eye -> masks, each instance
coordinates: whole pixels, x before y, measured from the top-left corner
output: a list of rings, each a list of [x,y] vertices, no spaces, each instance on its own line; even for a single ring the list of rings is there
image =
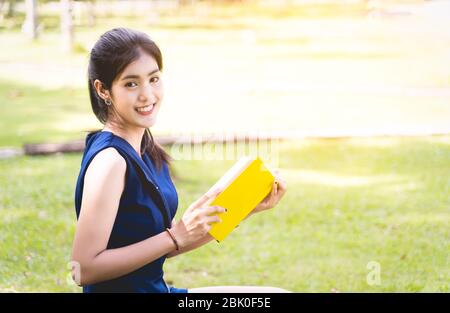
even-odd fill
[[[125,84],[125,87],[136,87],[131,84],[137,85],[133,82],[128,82],[130,83]]]
[[[159,81],[159,77],[155,76],[157,77],[152,77],[150,80],[150,82],[155,83]]]

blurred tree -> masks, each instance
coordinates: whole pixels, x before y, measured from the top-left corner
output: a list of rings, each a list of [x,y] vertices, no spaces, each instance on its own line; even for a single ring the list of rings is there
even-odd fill
[[[62,43],[62,47],[63,51],[67,52],[71,52],[73,50],[74,42],[73,19],[73,9],[71,0],[60,0],[61,10],[61,27]]]
[[[3,9],[4,7],[5,2],[4,0],[0,0],[0,24],[3,21],[4,17]]]
[[[81,24],[86,23],[88,27],[94,27],[96,23],[96,9],[95,0],[77,0],[73,2],[72,13],[73,24],[75,28],[78,25],[83,25]]]
[[[12,17],[14,15],[15,9],[16,0],[9,0],[8,3],[9,4],[8,9],[6,16],[8,17]]]
[[[88,0],[87,2],[86,0],[87,12],[87,22],[89,27],[91,27],[95,26],[96,21],[95,8],[95,0]]]
[[[177,4],[178,6],[183,5],[194,5],[196,1],[197,0],[177,0]]]
[[[26,17],[24,22],[22,25],[22,32],[26,34],[28,36],[33,40],[37,39],[38,35],[38,25],[37,4],[37,0],[25,0],[26,10]]]

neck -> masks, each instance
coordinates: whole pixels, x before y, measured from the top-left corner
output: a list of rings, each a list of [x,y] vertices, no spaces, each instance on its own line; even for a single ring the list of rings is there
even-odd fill
[[[108,123],[108,122],[104,125],[103,131],[108,131],[122,138],[128,142],[134,149],[138,154],[140,157],[141,155],[141,144],[142,140],[145,130],[145,128],[128,128],[120,127],[116,125],[113,123]]]

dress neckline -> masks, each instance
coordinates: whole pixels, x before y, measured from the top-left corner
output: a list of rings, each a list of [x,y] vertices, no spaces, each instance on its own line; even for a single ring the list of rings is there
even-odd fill
[[[155,171],[153,169],[154,165],[153,162],[146,152],[145,151],[143,155],[138,154],[131,144],[126,140],[122,137],[117,135],[110,131],[103,131],[103,130],[99,132],[102,133],[106,133],[106,134],[116,138],[121,142],[129,149],[131,149],[131,150],[133,154],[137,159],[138,163],[140,163],[142,167],[149,171],[151,175],[155,175]]]
[[[143,161],[144,161],[144,157],[145,153],[142,155],[136,151],[132,145],[125,139],[122,137],[117,135],[110,131],[105,130],[101,130],[100,133],[105,133],[109,134],[114,137],[117,138],[126,145],[134,152],[137,157]]]

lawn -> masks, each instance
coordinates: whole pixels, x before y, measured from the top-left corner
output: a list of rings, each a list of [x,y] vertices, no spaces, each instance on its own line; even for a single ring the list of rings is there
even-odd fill
[[[166,281],[181,287],[197,287],[209,285],[273,285],[298,292],[405,291],[413,292],[434,291],[448,292],[450,277],[449,247],[450,203],[450,136],[407,138],[398,137],[321,140],[286,141],[279,144],[279,166],[288,183],[288,192],[277,208],[246,220],[221,245],[213,242],[195,251],[167,260],[165,267]],[[75,227],[73,195],[81,154],[71,154],[43,157],[22,157],[0,161],[0,291],[52,291],[77,292],[81,289],[67,283],[67,269]],[[178,218],[187,206],[203,192],[231,165],[232,161],[198,161],[181,160],[173,162],[177,177],[175,182],[180,198]],[[370,271],[367,266],[370,261],[379,262],[381,280],[379,285],[368,285],[366,278]]]
[[[83,137],[83,131],[97,127],[97,122],[93,113],[91,113],[87,93],[83,93],[78,90],[67,88],[63,88],[56,90],[42,90],[34,86],[26,86],[15,84],[8,82],[2,82],[0,85],[0,108],[1,112],[0,135],[0,146],[21,146],[27,143],[58,142],[62,142],[79,139]]]

